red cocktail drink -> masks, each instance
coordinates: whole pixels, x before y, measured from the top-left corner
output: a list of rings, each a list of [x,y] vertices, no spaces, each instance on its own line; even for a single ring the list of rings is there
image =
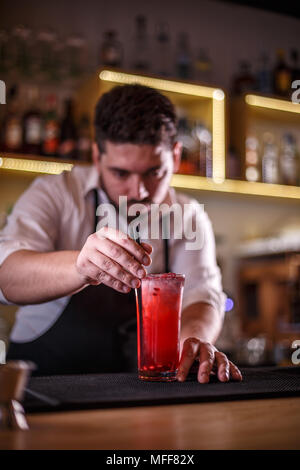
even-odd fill
[[[139,309],[139,295],[136,296],[137,304],[138,332],[138,360],[139,378],[143,380],[161,380],[168,381],[175,380],[179,362],[180,344],[180,320],[183,289],[185,276],[180,274],[170,273],[163,274],[149,274],[141,281],[141,309]]]

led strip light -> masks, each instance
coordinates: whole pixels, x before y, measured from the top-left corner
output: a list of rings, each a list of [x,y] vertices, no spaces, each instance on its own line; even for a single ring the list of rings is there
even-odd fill
[[[295,113],[300,113],[300,108],[299,104],[291,101],[287,101],[273,98],[266,97],[262,97],[257,95],[248,94],[245,96],[245,100],[248,105],[265,108],[280,111]]]
[[[226,179],[221,185],[209,178],[198,176],[174,174],[172,178],[172,186],[179,188],[200,190],[222,192],[237,194],[260,196],[274,197],[290,199],[300,199],[300,187],[255,182],[251,182]]]
[[[48,174],[59,174],[65,171],[71,171],[73,167],[73,164],[69,163],[34,160],[17,158],[5,157],[0,157],[0,169],[3,169],[27,172],[39,173]]]

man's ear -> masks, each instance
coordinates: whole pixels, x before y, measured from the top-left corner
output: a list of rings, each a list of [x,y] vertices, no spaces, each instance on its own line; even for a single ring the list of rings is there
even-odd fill
[[[100,154],[98,146],[96,142],[93,142],[92,147],[92,158],[94,165],[98,168],[100,160]]]
[[[182,152],[182,143],[178,141],[174,143],[173,148],[173,155],[174,167],[173,172],[176,173],[178,172],[180,164]]]

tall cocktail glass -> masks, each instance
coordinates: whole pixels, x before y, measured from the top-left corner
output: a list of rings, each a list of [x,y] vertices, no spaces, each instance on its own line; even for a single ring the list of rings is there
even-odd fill
[[[136,288],[137,316],[138,338],[138,370],[139,378],[143,380],[160,381],[175,381],[179,363],[180,345],[180,327],[182,299],[185,276],[181,274],[169,273],[162,274],[150,274],[141,280],[140,294]]]

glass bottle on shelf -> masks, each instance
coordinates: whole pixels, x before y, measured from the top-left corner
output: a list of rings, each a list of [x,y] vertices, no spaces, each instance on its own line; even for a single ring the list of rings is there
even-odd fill
[[[81,116],[78,127],[78,136],[77,147],[78,159],[82,161],[91,161],[92,142],[90,128],[90,121],[88,116],[84,114]]]
[[[57,36],[55,31],[49,29],[45,29],[40,31],[37,35],[36,50],[36,77],[41,81],[51,81],[55,79],[56,73],[56,64],[55,45],[57,41]]]
[[[42,136],[43,127],[42,126],[42,115],[39,109],[38,103],[39,101],[39,91],[37,87],[32,86],[28,88],[27,110],[23,116],[23,152],[33,154],[39,155],[41,150]]]
[[[6,31],[2,29],[0,31],[0,69],[1,79],[9,70],[9,60],[8,53],[9,55],[8,46],[8,35]]]
[[[276,144],[274,134],[270,132],[265,132],[263,135],[263,143],[262,166],[262,182],[267,183],[275,184],[279,183],[279,157],[278,148]]]
[[[176,55],[176,77],[186,80],[190,79],[192,76],[192,61],[188,34],[184,32],[179,34],[178,39]]]
[[[197,174],[197,159],[195,157],[195,139],[192,135],[192,129],[189,121],[185,113],[181,108],[177,108],[178,124],[177,140],[182,143],[182,154],[180,166],[179,173],[186,174]]]
[[[289,185],[297,185],[298,181],[298,172],[297,155],[296,140],[293,134],[289,133],[284,133],[281,140],[280,156],[279,160],[280,168],[280,177],[281,183]]]
[[[245,177],[247,181],[251,182],[255,182],[259,181],[261,177],[261,173],[259,167],[260,167],[259,150],[259,142],[257,137],[253,132],[246,137],[245,148]]]
[[[294,324],[300,325],[300,265],[299,267],[298,265],[295,279],[293,281],[290,286],[290,299],[291,319],[291,323]]]
[[[77,131],[74,119],[73,102],[70,98],[65,101],[65,105],[64,114],[61,123],[60,130],[59,156],[65,159],[77,159]]]
[[[274,93],[281,96],[286,97],[290,95],[291,89],[291,69],[287,64],[285,60],[285,55],[283,49],[278,49],[277,54],[277,62],[274,71],[273,82],[274,80]]]
[[[71,80],[80,78],[83,74],[86,66],[85,64],[86,52],[86,41],[84,37],[79,35],[73,35],[68,37],[66,43],[66,49],[64,53],[66,60],[67,75]]]
[[[103,66],[114,67],[121,67],[123,59],[123,49],[121,44],[119,40],[118,41],[118,36],[117,32],[113,30],[109,30],[104,33],[104,38],[100,48],[100,58],[99,65]]]
[[[46,156],[58,156],[59,140],[59,124],[57,114],[57,97],[53,94],[49,94],[46,99],[46,110],[44,120],[44,127],[42,147],[42,154]]]
[[[9,53],[13,56],[12,57],[13,67],[16,74],[20,77],[25,78],[29,78],[33,70],[34,61],[32,56],[33,44],[33,37],[31,29],[23,25],[18,25],[13,29],[12,33],[11,44],[11,49]]]
[[[238,73],[235,77],[233,83],[233,93],[236,95],[240,95],[246,92],[251,91],[255,89],[256,85],[255,77],[253,75],[251,71],[251,64],[247,61],[243,60],[239,62],[239,69]]]
[[[13,152],[17,153],[22,151],[22,122],[21,117],[19,113],[18,100],[19,92],[18,87],[15,85],[8,90],[7,99],[7,113],[4,118],[1,131],[2,135],[2,150],[8,152]]]
[[[259,65],[257,73],[257,84],[256,88],[258,92],[265,93],[271,93],[272,91],[272,75],[271,70],[269,64],[269,58],[267,54],[263,53],[260,57],[259,61]]]
[[[226,173],[226,177],[230,179],[237,179],[237,180],[241,179],[241,162],[240,157],[233,146],[230,146],[228,150],[227,158]]]
[[[157,71],[158,75],[169,77],[171,73],[170,68],[170,64],[171,52],[170,45],[169,26],[167,22],[162,22],[156,25],[157,34],[156,38],[157,42],[157,52],[156,56],[157,66]]]
[[[292,64],[291,71],[291,81],[300,80],[300,72],[299,55],[298,50],[294,49],[292,49],[290,55]]]
[[[195,79],[200,82],[207,83],[211,83],[212,79],[212,63],[207,50],[204,48],[200,48],[196,57],[195,64]]]
[[[199,175],[211,178],[212,176],[212,134],[202,122],[196,121],[192,131],[192,134],[195,139],[197,143],[197,153],[196,162],[197,172]]]
[[[135,19],[135,31],[133,39],[133,59],[132,66],[134,70],[138,71],[145,72],[149,70],[149,43],[147,29],[147,21],[146,17],[142,15],[138,15]]]

